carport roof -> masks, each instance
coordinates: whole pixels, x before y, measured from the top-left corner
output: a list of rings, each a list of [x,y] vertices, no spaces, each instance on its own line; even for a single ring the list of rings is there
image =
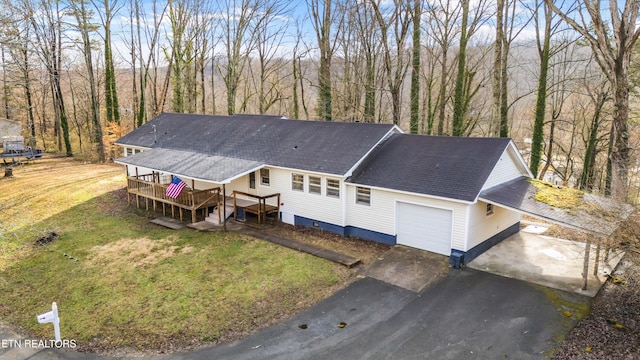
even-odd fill
[[[485,190],[480,193],[479,199],[484,201],[563,226],[567,226],[581,230],[608,236],[614,232],[618,226],[619,222],[627,218],[632,213],[632,207],[626,204],[618,203],[612,200],[585,193],[583,199],[586,204],[593,204],[592,208],[598,209],[599,213],[588,212],[581,208],[568,210],[560,208],[535,200],[535,195],[539,189],[532,185],[527,177],[521,177]]]

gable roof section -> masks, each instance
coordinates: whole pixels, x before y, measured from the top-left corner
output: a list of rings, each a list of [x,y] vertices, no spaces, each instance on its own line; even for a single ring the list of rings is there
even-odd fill
[[[163,113],[137,129],[119,139],[116,145],[168,149],[221,157],[246,160],[273,166],[342,175],[348,171],[396,126],[389,124],[348,123],[290,120],[277,116],[255,115],[244,115],[222,116],[168,113]]]
[[[475,201],[488,177],[511,140],[507,138],[477,138],[394,134],[375,151],[354,173],[348,181],[352,183],[410,192],[471,202]]]

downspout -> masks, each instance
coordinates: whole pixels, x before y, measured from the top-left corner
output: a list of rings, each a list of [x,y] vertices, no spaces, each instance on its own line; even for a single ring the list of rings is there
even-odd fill
[[[227,220],[226,211],[226,184],[223,183],[223,225],[223,229],[226,233],[227,229],[227,223],[226,225]]]
[[[346,178],[344,176],[341,182],[341,192],[342,214],[342,225],[341,223],[343,230],[343,236],[350,236],[347,232],[347,228],[348,216],[347,211],[348,201],[347,197],[348,195],[346,182]]]

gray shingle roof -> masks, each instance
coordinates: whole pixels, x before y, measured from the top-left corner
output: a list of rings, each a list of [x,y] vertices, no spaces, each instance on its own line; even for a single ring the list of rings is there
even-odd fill
[[[364,162],[356,170],[348,181],[357,184],[386,188],[466,201],[474,201],[500,157],[510,142],[509,138],[475,138],[413,135],[405,134],[394,134],[386,141]]]
[[[163,113],[134,131],[120,138],[115,144],[130,146],[171,149],[224,157],[254,161],[270,165],[341,175],[346,173],[395,126],[388,124],[347,123],[291,120],[277,116],[247,115],[220,116],[170,113]]]
[[[221,183],[229,179],[253,171],[265,164],[259,162],[228,157],[223,157],[178,150],[156,148],[151,150],[142,152],[119,159],[119,163],[150,168],[156,170],[196,179]]]

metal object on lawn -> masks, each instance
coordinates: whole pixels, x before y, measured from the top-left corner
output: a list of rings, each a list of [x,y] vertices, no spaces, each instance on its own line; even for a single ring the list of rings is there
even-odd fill
[[[61,342],[60,329],[58,311],[56,302],[52,302],[52,311],[38,315],[37,318],[38,322],[42,324],[49,323],[53,323],[54,327],[55,342]]]

